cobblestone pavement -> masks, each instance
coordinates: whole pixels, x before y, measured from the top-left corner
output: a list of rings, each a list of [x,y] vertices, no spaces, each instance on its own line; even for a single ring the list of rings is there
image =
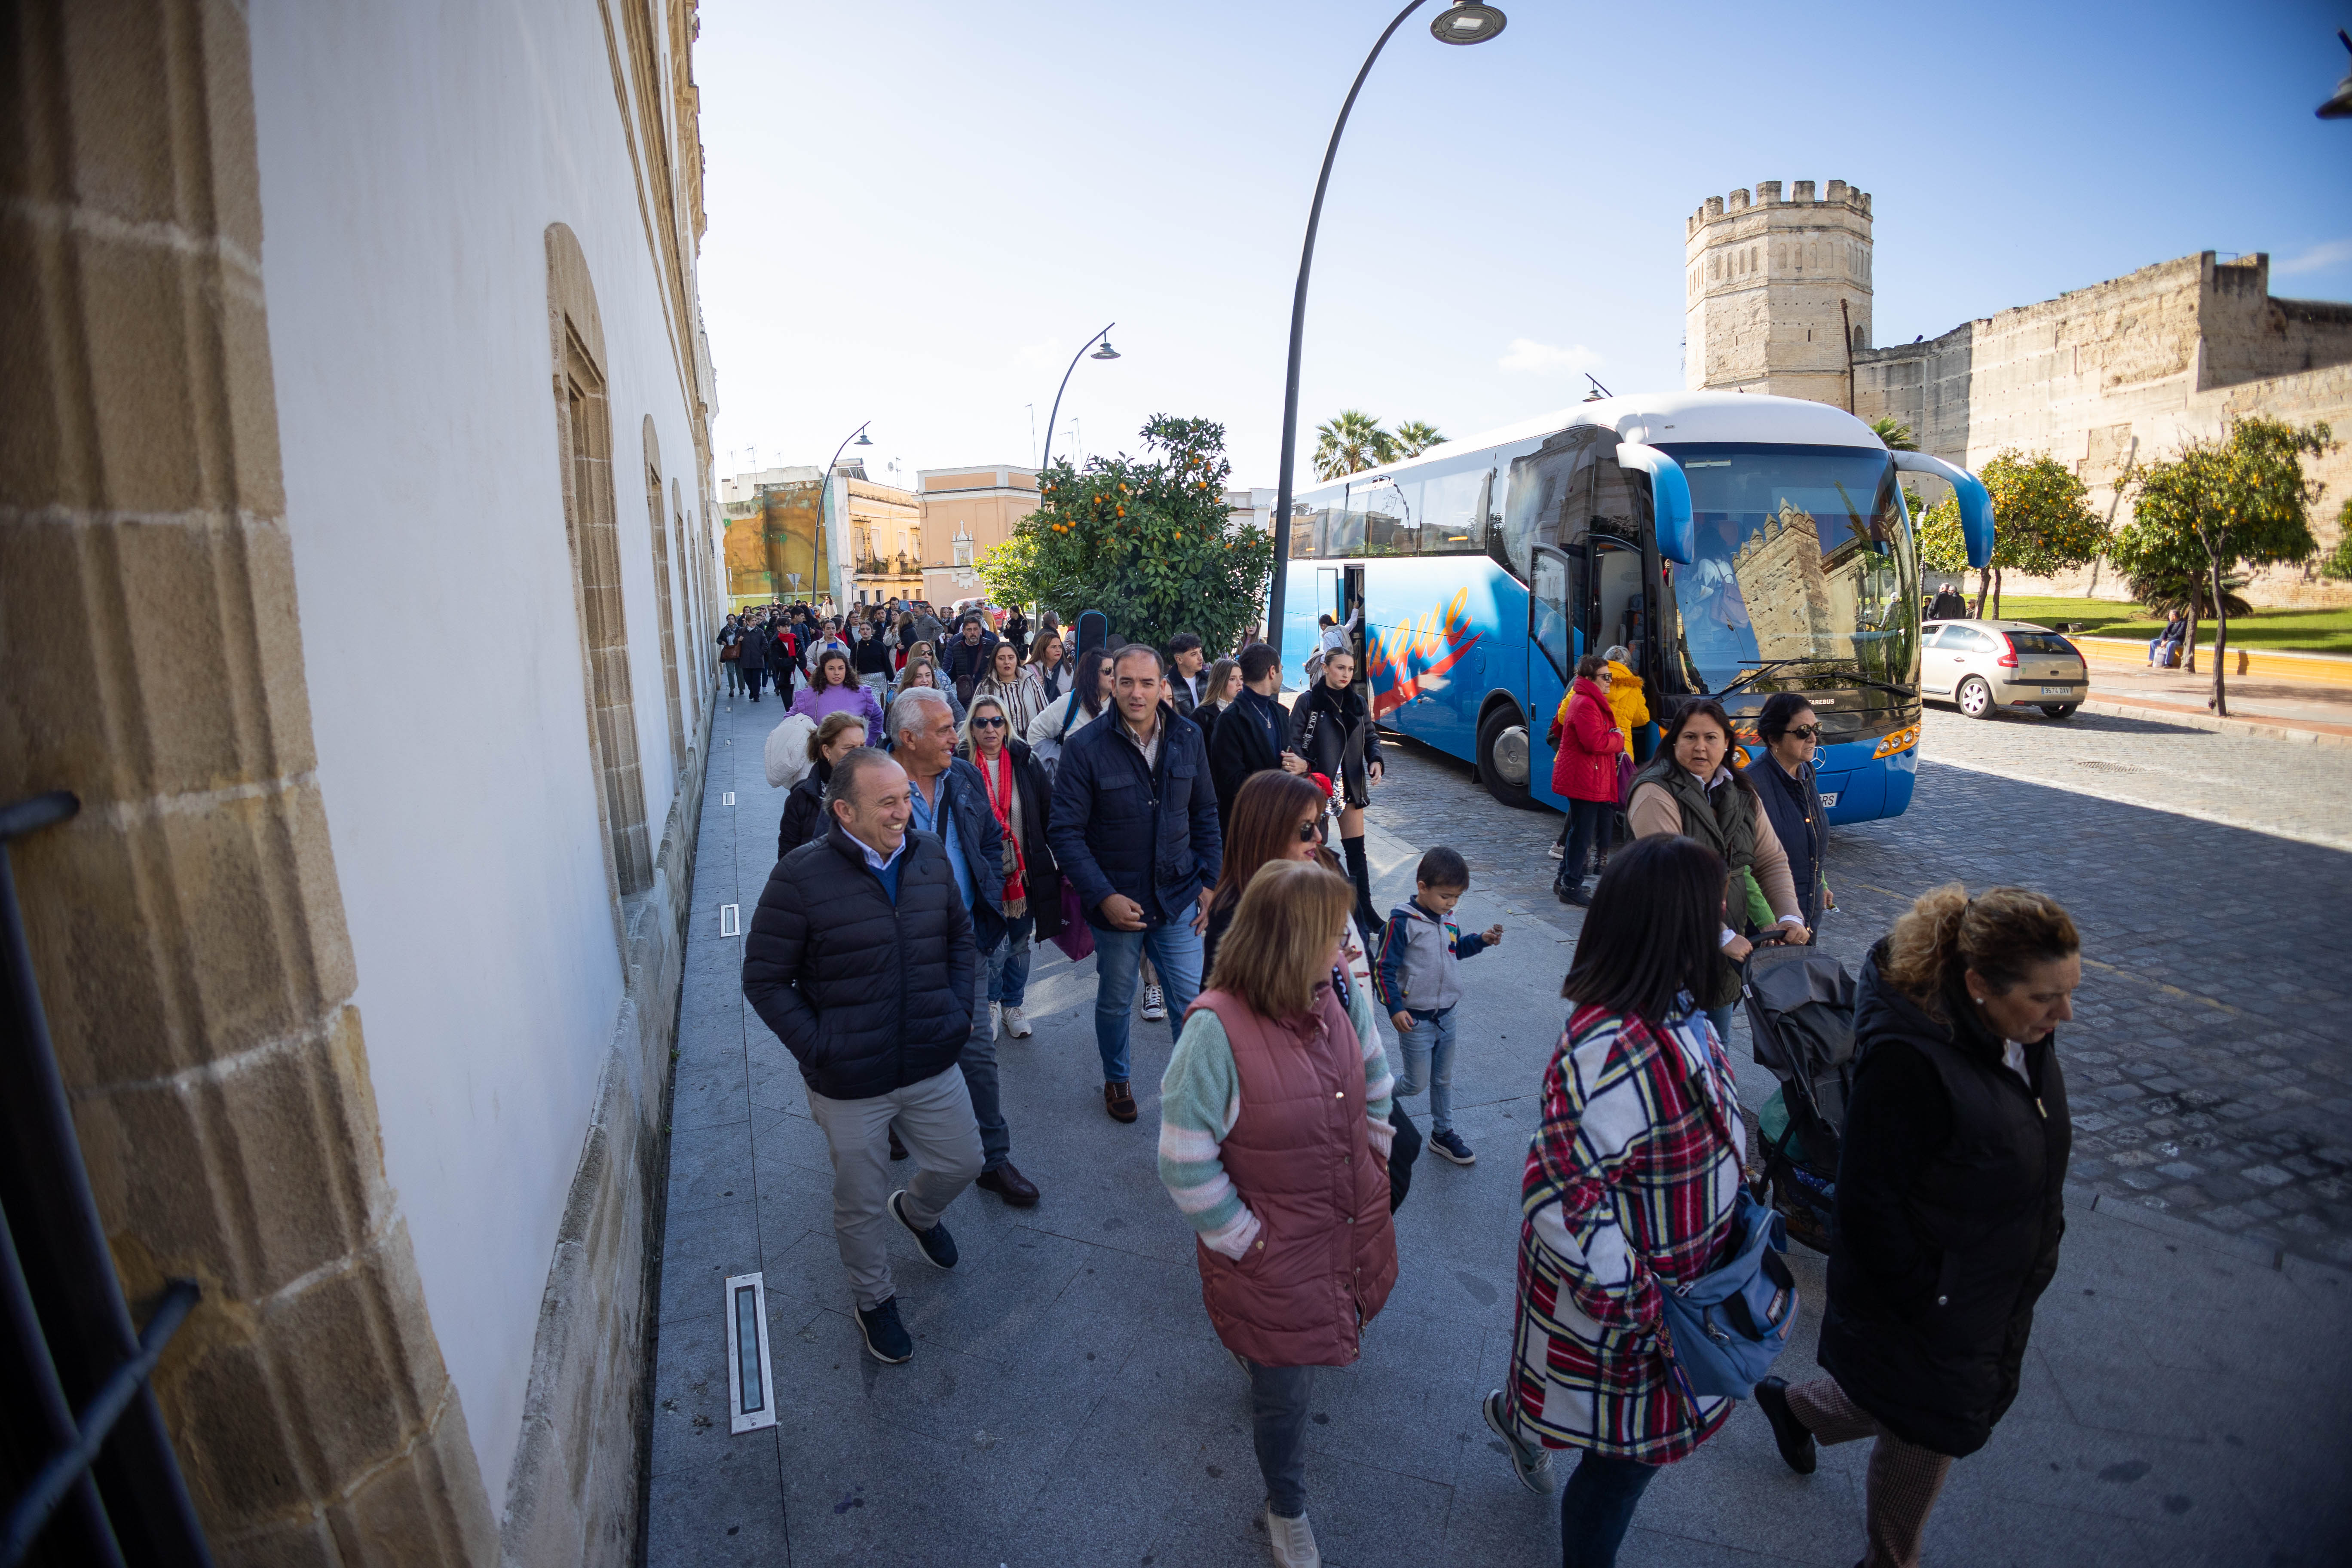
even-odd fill
[[[2343,947],[2352,929],[2352,761],[2335,749],[2083,712],[2061,726],[2031,715],[1980,721],[1929,710],[1916,799],[1905,816],[1834,830],[1829,877],[1837,903],[1821,940],[1852,969],[1917,892],[1948,880],[2038,887],[2063,900],[2083,931],[2086,974],[2074,1025],[2060,1033],[2078,1128],[2073,1177],[2113,1199],[2125,1199],[2316,1258],[2352,1262],[2352,1020],[2347,1020]],[[1391,750],[1393,765],[1370,815],[1377,826],[1416,846],[1445,840],[1465,853],[1480,885],[1571,931],[1580,914],[1550,899],[1549,847],[1560,818],[1501,807],[1453,759],[1408,744]]]

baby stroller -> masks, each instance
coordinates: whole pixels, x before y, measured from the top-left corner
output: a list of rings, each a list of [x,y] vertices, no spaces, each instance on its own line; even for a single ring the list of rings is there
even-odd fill
[[[1759,1112],[1759,1141],[1770,1205],[1785,1216],[1789,1234],[1818,1252],[1829,1252],[1841,1139],[1853,1079],[1855,983],[1837,960],[1811,947],[1759,941],[1743,967],[1742,995],[1755,1058],[1773,1073],[1781,1085]]]

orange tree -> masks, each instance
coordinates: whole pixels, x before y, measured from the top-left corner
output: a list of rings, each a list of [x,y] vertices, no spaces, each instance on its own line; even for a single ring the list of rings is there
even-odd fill
[[[2108,542],[2105,525],[2085,501],[2085,487],[2067,467],[2045,454],[2031,457],[2008,447],[1985,464],[1979,475],[1989,493],[1996,523],[1994,553],[1980,575],[1975,615],[1999,617],[2001,575],[2008,569],[2043,576],[2090,563]],[[1928,510],[1919,524],[1919,544],[1923,563],[1937,571],[1962,573],[1969,570],[1957,502],[1950,496]]]
[[[1224,426],[1210,421],[1156,415],[1142,428],[1146,456],[1090,457],[1081,471],[1066,461],[1050,466],[1041,477],[1040,507],[977,563],[994,600],[1051,607],[1067,622],[1089,608],[1104,611],[1117,637],[1162,646],[1178,631],[1196,632],[1212,650],[1229,649],[1259,616],[1273,563],[1271,535],[1231,516],[1223,496],[1230,468],[1223,454]]]

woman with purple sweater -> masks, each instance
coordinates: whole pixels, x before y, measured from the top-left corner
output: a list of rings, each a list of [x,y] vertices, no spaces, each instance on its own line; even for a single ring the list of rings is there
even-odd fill
[[[836,648],[828,648],[815,659],[808,688],[795,699],[790,711],[818,722],[834,712],[844,711],[857,715],[867,723],[869,735],[882,735],[885,724],[884,713],[872,691],[851,677],[848,658]]]

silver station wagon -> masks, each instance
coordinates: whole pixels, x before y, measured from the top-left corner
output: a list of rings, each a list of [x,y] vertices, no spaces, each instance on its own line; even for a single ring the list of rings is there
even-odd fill
[[[1922,625],[1921,688],[1924,699],[1950,700],[1970,718],[1990,719],[2000,708],[2037,707],[2052,720],[2070,718],[2087,693],[2087,667],[2082,655],[2065,637],[2034,624],[2003,620],[1930,620]]]

